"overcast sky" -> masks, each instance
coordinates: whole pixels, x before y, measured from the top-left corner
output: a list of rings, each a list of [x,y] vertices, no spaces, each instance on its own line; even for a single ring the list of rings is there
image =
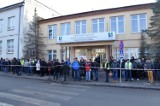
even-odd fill
[[[157,1],[155,0],[37,0],[45,4],[58,12],[63,15],[76,13],[88,11],[102,9],[108,8],[119,7],[130,5],[140,4],[145,3],[149,3]],[[8,5],[13,4],[24,0],[0,0],[0,8]]]

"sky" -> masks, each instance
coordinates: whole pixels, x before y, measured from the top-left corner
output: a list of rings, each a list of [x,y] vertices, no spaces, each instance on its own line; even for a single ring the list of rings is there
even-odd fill
[[[126,6],[131,5],[147,3],[151,3],[157,1],[155,0],[37,0],[45,4],[53,9],[62,15],[72,14],[77,13],[89,11],[103,9],[118,7]],[[12,4],[23,1],[24,0],[0,0],[0,8]]]

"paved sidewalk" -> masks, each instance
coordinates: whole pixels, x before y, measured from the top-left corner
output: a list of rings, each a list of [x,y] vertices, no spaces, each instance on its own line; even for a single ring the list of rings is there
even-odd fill
[[[80,81],[76,81],[76,82],[70,77],[69,76],[68,81],[67,81],[62,84],[71,84],[76,85],[91,86],[102,86],[113,87],[128,88],[143,89],[158,90],[160,90],[160,81],[157,81],[152,84],[147,83],[147,81],[146,80],[132,81],[133,82],[127,81],[128,82],[124,81],[120,82],[122,83],[117,82],[119,83],[113,83],[111,82],[107,83],[103,80],[105,79],[104,76],[101,76],[99,80],[100,81],[92,81],[88,82],[84,80]],[[60,78],[58,79],[60,80],[53,80],[53,78],[51,75],[50,77],[48,76],[40,77],[39,75],[35,75],[35,74],[31,76],[28,76],[24,74],[22,76],[18,76],[14,74],[10,73],[5,74],[2,72],[0,72],[0,76],[14,77],[19,78],[33,79],[38,80],[43,80],[48,82],[49,83],[61,83]]]

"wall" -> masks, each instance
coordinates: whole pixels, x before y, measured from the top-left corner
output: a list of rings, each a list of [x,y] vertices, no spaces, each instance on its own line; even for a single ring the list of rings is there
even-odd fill
[[[40,24],[41,29],[43,29],[42,31],[44,35],[45,39],[44,40],[48,46],[47,46],[46,50],[51,50],[56,46],[58,50],[60,47],[60,45],[58,44],[56,44],[56,38],[52,40],[48,39],[48,26],[50,25],[57,24],[57,36],[61,35],[60,34],[60,24],[62,23],[71,22],[71,34],[74,34],[75,32],[75,21],[82,20],[86,20],[87,22],[87,33],[91,33],[92,25],[92,19],[99,18],[105,18],[105,31],[110,31],[110,18],[111,16],[115,16],[124,15],[125,21],[125,33],[123,34],[116,35],[116,39],[113,43],[112,41],[112,47],[111,45],[112,52],[114,48],[118,48],[119,46],[119,40],[123,40],[125,45],[125,47],[139,47],[139,45],[140,33],[131,33],[131,16],[132,14],[136,14],[147,13],[147,26],[149,26],[150,20],[149,21],[151,15],[153,14],[151,9],[143,9],[139,10],[127,11],[115,13],[110,14],[106,14],[91,16],[76,18],[72,19],[68,19],[60,21],[57,21],[45,23]],[[62,44],[62,46],[81,46],[85,45],[89,46],[88,45],[87,41],[86,43],[82,43],[66,44]],[[94,42],[91,44],[96,45],[101,43],[103,42]],[[109,43],[108,45],[110,45]],[[111,55],[113,55],[112,53]]]
[[[24,36],[21,36],[21,42],[20,40],[21,48],[20,46],[21,51],[22,51],[25,44],[24,41],[26,35],[29,30],[29,25],[33,18],[35,8],[36,8],[38,16],[39,16],[45,19],[46,18],[50,18],[54,15],[53,14],[56,16],[58,15],[51,10],[47,8],[35,0],[25,0],[25,3],[23,17],[23,29],[22,33],[23,33],[22,35]],[[23,57],[23,52],[20,53],[22,54],[21,57]]]
[[[0,41],[2,41],[2,54],[1,52],[0,57],[6,58],[10,58],[10,59],[14,57],[17,57],[18,53],[17,50],[18,52],[18,40],[17,40],[19,33],[19,7],[17,8],[5,11],[0,13],[0,19],[3,19],[3,32],[0,33]],[[14,53],[12,54],[8,54],[7,51],[7,40],[9,40],[10,39],[14,39]],[[8,17],[11,17],[12,16],[16,17],[14,19],[14,26],[15,26],[14,30],[8,30]]]

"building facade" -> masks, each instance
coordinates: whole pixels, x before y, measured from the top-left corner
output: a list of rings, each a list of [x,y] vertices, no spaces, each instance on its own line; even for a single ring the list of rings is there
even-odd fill
[[[41,3],[36,0],[23,0],[23,1],[18,3],[1,8],[0,9],[0,57],[4,58],[8,58],[11,59],[15,57],[16,58],[22,58],[23,56],[23,48],[25,44],[24,41],[25,36],[29,29],[29,25],[33,18],[35,8],[36,8],[38,15],[43,18],[50,18],[54,15],[59,15],[53,11],[53,10]]]
[[[123,7],[108,9],[92,11],[82,13],[74,14],[63,16],[42,20],[39,23],[47,46],[45,50],[47,54],[45,58],[48,60],[57,59],[61,60],[62,59],[70,58],[71,62],[76,56],[79,60],[80,58],[89,59],[94,59],[98,54],[100,57],[102,62],[104,58],[109,59],[111,55],[116,59],[120,59],[119,52],[119,45],[122,40],[124,44],[124,51],[123,49],[125,59],[130,59],[132,55],[136,58],[140,57],[139,56],[139,52],[140,42],[141,31],[148,28],[150,22],[150,18],[153,14],[151,9],[154,3],[147,4],[143,4]]]

